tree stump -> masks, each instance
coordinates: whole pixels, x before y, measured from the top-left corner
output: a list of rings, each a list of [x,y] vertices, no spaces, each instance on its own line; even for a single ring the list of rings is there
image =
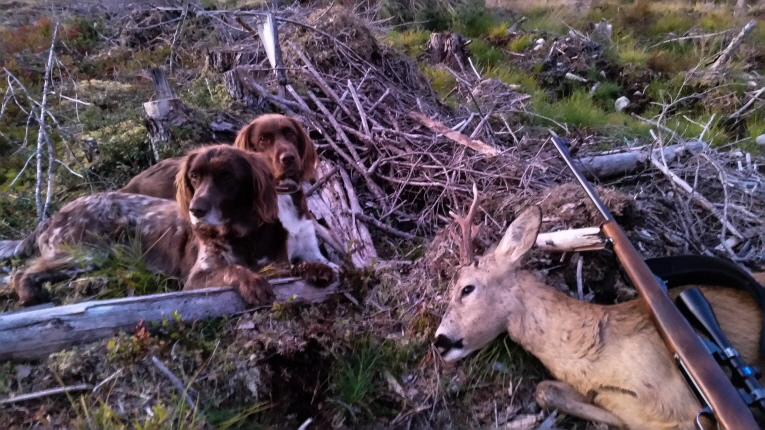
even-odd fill
[[[223,83],[228,93],[231,98],[244,104],[258,114],[267,112],[269,107],[269,102],[250,86],[242,73],[249,73],[239,68],[236,68],[223,73]]]
[[[444,64],[449,67],[463,72],[465,68],[469,63],[468,59],[469,57],[466,47],[471,41],[458,33],[453,33],[448,31],[437,33],[432,33],[427,44],[427,50],[431,64]]]
[[[248,66],[258,64],[265,59],[265,55],[261,49],[253,49],[252,46],[239,45],[230,47],[218,47],[207,51],[205,62],[205,69],[211,71],[218,73],[224,73],[241,66]]]
[[[176,97],[171,88],[163,67],[150,69],[151,77],[155,92],[154,101],[144,102],[144,109],[146,114],[145,125],[148,131],[153,154],[156,161],[160,161],[167,150],[172,139],[172,127],[179,127],[185,124],[189,117],[189,111],[182,101]]]

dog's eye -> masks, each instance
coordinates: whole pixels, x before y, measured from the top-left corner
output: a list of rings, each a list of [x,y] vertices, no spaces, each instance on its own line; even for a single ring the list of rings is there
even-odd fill
[[[471,293],[475,290],[475,287],[472,285],[468,285],[464,287],[461,292],[461,296],[464,297],[470,294]]]
[[[290,129],[289,129],[285,131],[284,134],[287,138],[291,138],[296,136],[294,135],[296,135],[294,131]]]
[[[189,174],[190,179],[195,180],[199,179],[199,175],[200,174],[193,172]]]

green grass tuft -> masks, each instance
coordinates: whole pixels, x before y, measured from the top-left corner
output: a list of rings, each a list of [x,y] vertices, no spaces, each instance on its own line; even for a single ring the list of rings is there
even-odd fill
[[[506,56],[501,50],[494,47],[484,40],[476,39],[468,47],[477,66],[486,67],[493,67],[498,65],[506,60]]]
[[[515,39],[508,43],[507,49],[514,52],[523,52],[534,44],[534,36],[530,34],[526,34]]]
[[[410,57],[415,58],[424,53],[425,52],[426,44],[430,36],[430,31],[389,31],[383,41],[393,47],[402,51]]]

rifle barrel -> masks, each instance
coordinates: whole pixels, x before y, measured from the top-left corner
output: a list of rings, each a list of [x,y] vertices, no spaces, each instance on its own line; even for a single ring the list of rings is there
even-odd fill
[[[605,206],[603,202],[600,200],[591,184],[586,179],[580,171],[573,165],[573,161],[568,152],[568,148],[566,146],[566,140],[557,136],[553,136],[552,139],[554,144],[575,176],[578,181],[590,198],[591,200],[607,221],[614,221],[615,219]]]

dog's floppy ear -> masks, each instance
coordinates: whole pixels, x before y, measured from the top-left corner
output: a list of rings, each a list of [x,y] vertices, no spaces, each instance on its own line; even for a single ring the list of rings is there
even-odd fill
[[[255,151],[256,149],[255,142],[251,141],[252,132],[253,132],[256,125],[257,120],[254,120],[240,130],[235,139],[234,144],[235,147],[246,151]]]
[[[299,146],[301,151],[300,155],[302,162],[302,168],[303,180],[310,180],[314,177],[318,161],[318,154],[314,143],[300,122],[294,118],[290,118],[294,128],[297,133]]]
[[[189,206],[194,194],[193,188],[188,177],[188,173],[193,159],[197,156],[196,151],[189,153],[182,158],[179,171],[176,176],[176,199],[181,216],[185,219],[189,221]]]
[[[252,172],[252,180],[253,194],[252,198],[253,214],[258,218],[261,223],[268,223],[275,222],[278,217],[278,197],[274,185],[274,177],[269,165],[265,159],[260,154],[252,153],[247,153]]]

